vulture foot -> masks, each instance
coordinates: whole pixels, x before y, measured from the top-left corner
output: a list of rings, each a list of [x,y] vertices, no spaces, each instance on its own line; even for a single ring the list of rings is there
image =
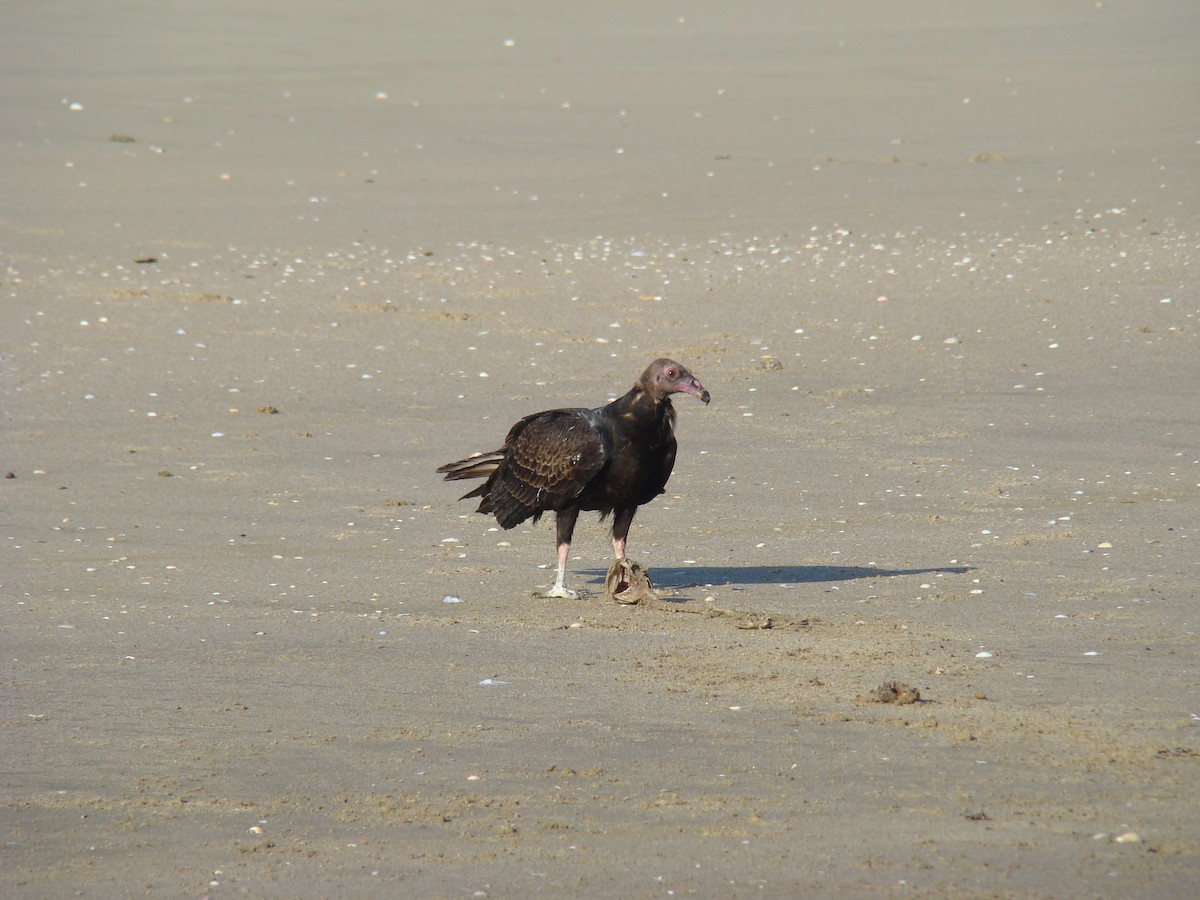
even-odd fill
[[[537,592],[535,595],[542,598],[551,599],[565,599],[574,600],[579,598],[578,592],[558,585],[556,585],[543,592]]]

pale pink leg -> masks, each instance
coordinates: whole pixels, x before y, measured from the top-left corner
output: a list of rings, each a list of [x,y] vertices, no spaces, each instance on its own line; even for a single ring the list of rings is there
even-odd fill
[[[622,560],[626,558],[626,545],[628,534],[636,509],[635,507],[615,510],[612,531],[612,541],[615,560]]]
[[[571,507],[558,512],[556,522],[557,544],[557,572],[555,584],[543,595],[552,598],[577,599],[578,593],[565,587],[565,571],[569,553],[572,534],[579,510]]]
[[[615,560],[621,560],[625,558],[625,554],[626,538],[617,539],[615,536],[612,541],[613,547],[613,555]]]

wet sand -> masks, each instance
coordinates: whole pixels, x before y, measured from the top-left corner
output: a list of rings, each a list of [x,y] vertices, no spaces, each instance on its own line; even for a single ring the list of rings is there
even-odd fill
[[[5,250],[1,481],[4,896],[817,896],[1192,897],[1200,887],[1200,603],[1196,541],[1200,479],[1200,155],[1200,10],[1178,0],[1138,8],[1116,3],[790,5],[447,6],[402,12],[385,3],[117,4],[92,12],[68,3],[26,4],[5,13],[0,232]],[[500,531],[433,472],[438,464],[498,446],[512,421],[541,408],[603,404],[664,353],[685,362],[714,394],[711,406],[678,399],[680,456],[666,494],[637,515],[629,547],[665,594],[654,607],[622,607],[603,598],[607,530],[581,517],[567,583],[587,591],[577,602],[531,597],[554,579],[551,524]],[[919,703],[880,703],[876,688],[893,681],[919,690]]]

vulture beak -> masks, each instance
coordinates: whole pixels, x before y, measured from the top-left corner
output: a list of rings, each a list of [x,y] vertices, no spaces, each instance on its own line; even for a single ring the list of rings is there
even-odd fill
[[[705,404],[709,404],[711,398],[710,394],[693,375],[687,378],[679,381],[675,386],[677,391],[690,394],[697,397]]]

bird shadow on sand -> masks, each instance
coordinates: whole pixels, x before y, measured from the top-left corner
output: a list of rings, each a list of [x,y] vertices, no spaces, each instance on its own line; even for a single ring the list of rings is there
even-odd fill
[[[870,578],[886,578],[935,574],[964,574],[974,570],[972,566],[960,566],[902,569],[867,566],[736,566],[714,567],[693,566],[680,568],[656,568],[648,572],[654,585],[661,588],[682,589],[704,586],[723,586],[777,584],[783,585],[849,581]],[[590,576],[593,584],[605,584],[606,570],[582,570],[581,575]]]

